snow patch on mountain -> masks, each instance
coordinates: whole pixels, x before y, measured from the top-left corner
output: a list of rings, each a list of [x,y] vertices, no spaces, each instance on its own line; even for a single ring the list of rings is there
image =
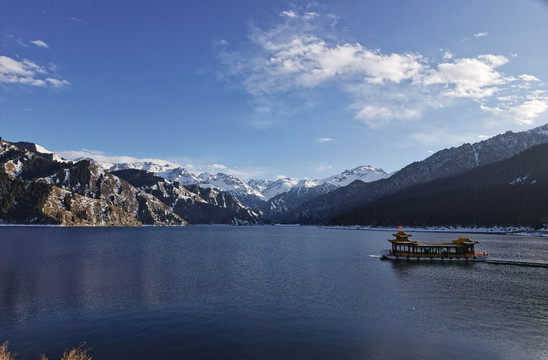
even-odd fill
[[[106,162],[98,162],[102,167],[110,171],[124,170],[131,169],[148,171],[159,175],[161,173],[168,173],[182,168],[178,165],[167,161],[161,163],[157,162],[147,161],[142,162],[120,163],[115,164]]]
[[[254,189],[262,194],[267,201],[275,196],[288,191],[296,185],[297,185],[299,181],[295,179],[285,177],[287,178],[281,178],[275,181],[267,180],[263,180],[251,179],[247,184]]]
[[[100,162],[100,165],[110,171],[132,169],[149,171],[170,181],[176,181],[183,185],[197,185],[203,188],[214,188],[228,192],[242,200],[247,197],[247,204],[267,201],[283,193],[288,192],[293,189],[298,192],[322,186],[327,190],[345,186],[356,180],[367,182],[376,181],[390,176],[383,170],[368,166],[360,166],[333,176],[322,179],[308,180],[299,180],[291,178],[282,178],[275,181],[258,179],[253,179],[246,183],[237,177],[221,173],[214,174],[202,173],[197,176],[186,169],[170,162],[158,162],[147,161],[143,162],[120,163],[116,164]],[[250,198],[255,200],[249,202]]]
[[[218,173],[215,175],[208,173],[203,173],[198,176],[200,181],[199,186],[206,188],[217,188],[228,192],[236,196],[241,195],[251,195],[256,196],[264,200],[265,199],[264,195],[247,184],[240,179],[234,176],[222,173]]]
[[[360,166],[350,170],[346,170],[340,174],[323,179],[321,183],[326,183],[334,185],[338,187],[346,186],[355,181],[358,180],[365,182],[371,182],[379,180],[388,177],[388,174],[384,170],[375,168],[369,165]]]
[[[302,180],[297,183],[295,187],[311,188],[323,185],[335,188],[346,186],[355,181],[358,180],[365,182],[370,182],[389,177],[389,176],[384,170],[375,168],[371,166],[367,165],[365,166],[360,166],[350,170],[346,170],[339,174],[322,179],[308,180]]]

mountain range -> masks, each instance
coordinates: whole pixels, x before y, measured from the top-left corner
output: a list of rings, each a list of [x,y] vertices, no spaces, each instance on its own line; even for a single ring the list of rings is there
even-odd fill
[[[494,191],[499,195],[520,191],[527,192],[545,186],[541,176],[534,184],[518,179],[530,179],[530,172],[542,173],[541,168],[548,156],[532,155],[526,156],[530,150],[548,142],[548,124],[534,129],[518,133],[508,132],[480,142],[442,150],[421,161],[415,162],[392,174],[370,166],[361,166],[324,179],[302,180],[287,178],[272,180],[251,179],[247,183],[232,175],[204,173],[197,175],[171,162],[100,163],[90,159],[65,160],[36,144],[25,142],[11,143],[1,139],[0,166],[0,221],[11,223],[50,223],[68,225],[179,225],[204,223],[241,224],[291,223],[302,224],[396,224],[406,218],[409,223],[426,225],[435,222],[426,210],[414,212],[424,214],[418,218],[397,210],[414,208],[408,201],[413,201],[416,208],[425,209],[432,203],[433,189],[437,189],[436,197],[451,199],[460,192],[465,195],[472,188],[483,193]],[[505,173],[512,174],[513,180],[506,179],[505,186],[517,181],[520,186],[493,190],[494,185],[485,180],[494,165],[499,163]],[[528,221],[542,222],[548,216],[540,205],[527,219],[515,217],[515,222],[522,224]],[[459,223],[477,225],[481,215],[467,219],[459,217]],[[520,161],[533,164],[540,163],[527,169],[519,166]],[[498,217],[500,223],[510,224],[513,218]],[[452,221],[450,216],[440,216],[446,226]],[[476,179],[464,187],[462,179]],[[497,217],[481,220],[497,223]],[[475,205],[474,197],[470,197],[470,206]],[[386,214],[399,214],[393,218]],[[517,156],[520,160],[510,161]]]
[[[185,186],[196,185],[202,188],[215,188],[232,194],[248,207],[256,209],[267,210],[272,207],[267,203],[277,196],[300,188],[301,193],[307,189],[321,187],[331,190],[347,185],[356,180],[367,182],[373,181],[389,176],[383,169],[376,169],[370,166],[361,166],[327,178],[311,180],[300,180],[289,178],[283,178],[276,180],[251,179],[247,183],[234,176],[221,173],[214,174],[204,173],[196,175],[184,168],[166,161],[161,163],[147,162],[115,163],[98,163],[105,169],[112,172],[130,169],[149,171],[169,181],[175,181]],[[317,191],[318,195],[326,191]]]
[[[0,198],[0,220],[9,223],[111,226],[164,225],[186,225],[190,223],[241,224],[262,224],[266,222],[261,213],[253,211],[245,207],[231,194],[214,189],[193,188],[189,189],[174,181],[168,181],[144,170],[121,171],[111,172],[105,169],[97,163],[88,159],[84,159],[74,162],[63,160],[41,147],[30,143],[11,143],[2,139],[0,150]]]
[[[471,169],[460,175],[439,179],[409,187],[357,208],[342,213],[330,220],[331,225],[344,225],[351,224],[385,226],[401,223],[411,226],[435,226],[451,224],[455,225],[466,224],[470,226],[531,226],[541,228],[548,219],[548,143],[538,145],[507,159]]]
[[[418,184],[428,183],[434,180],[460,175],[471,169],[490,164],[510,158],[536,145],[548,143],[548,123],[546,125],[522,132],[515,133],[510,131],[480,142],[472,144],[467,143],[460,146],[439,151],[422,161],[412,163],[389,177],[378,181],[367,183],[356,181],[345,187],[340,188],[315,198],[303,204],[286,216],[285,221],[294,223],[309,224],[322,224],[329,221],[329,219],[346,211],[366,205],[376,200]]]

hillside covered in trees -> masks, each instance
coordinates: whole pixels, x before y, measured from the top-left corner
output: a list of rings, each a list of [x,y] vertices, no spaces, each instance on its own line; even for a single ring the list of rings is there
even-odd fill
[[[537,228],[543,227],[548,221],[548,144],[536,146],[509,159],[477,168],[458,176],[436,180],[409,188],[403,191],[381,198],[366,206],[356,208],[331,219],[328,223],[332,225],[351,225],[393,226],[397,225],[420,226],[529,226]]]

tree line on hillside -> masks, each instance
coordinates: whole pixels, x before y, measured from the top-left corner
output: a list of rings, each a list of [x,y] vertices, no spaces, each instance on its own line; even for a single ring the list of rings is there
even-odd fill
[[[532,226],[540,229],[548,220],[548,187],[544,185],[500,185],[489,187],[476,188],[470,187],[453,189],[426,195],[414,196],[401,199],[380,200],[367,206],[348,211],[331,219],[329,224],[334,225],[394,226],[398,225],[419,226]]]
[[[435,180],[414,186],[376,200],[366,205],[349,210],[330,219],[328,224],[343,225],[355,224],[360,225],[385,226],[403,225],[416,226],[524,226],[543,227],[548,220],[548,144],[541,144],[508,159],[473,169],[461,175]]]

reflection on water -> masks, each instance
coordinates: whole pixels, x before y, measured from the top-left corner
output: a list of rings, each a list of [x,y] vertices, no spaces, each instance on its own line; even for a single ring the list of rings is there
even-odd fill
[[[422,263],[382,261],[368,256],[388,246],[389,232],[336,230],[307,227],[213,227],[110,229],[15,228],[3,227],[0,231],[0,341],[10,340],[10,347],[26,359],[35,358],[39,353],[56,354],[85,340],[92,348],[96,359],[266,358],[312,359],[413,359],[494,359],[505,358],[542,359],[547,357],[548,309],[545,280],[546,269],[491,265],[483,263]],[[502,257],[535,260],[548,259],[547,239],[473,234],[469,236],[480,241],[478,249]],[[422,241],[450,240],[454,234],[418,233],[414,236]]]

